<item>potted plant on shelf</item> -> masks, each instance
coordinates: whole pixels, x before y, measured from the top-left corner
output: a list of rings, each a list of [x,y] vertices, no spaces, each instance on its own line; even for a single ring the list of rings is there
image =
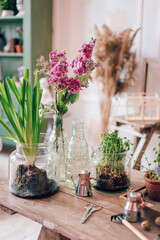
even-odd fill
[[[4,17],[13,16],[15,11],[16,11],[16,0],[1,0],[0,3],[0,5],[2,12],[1,16]]]
[[[12,152],[10,156],[9,177],[9,186],[10,192],[17,196],[31,198],[36,198],[52,194],[56,192],[59,188],[59,181],[58,176],[59,170],[59,166],[57,162],[54,163],[54,170],[55,176],[50,180],[47,175],[46,170],[47,161],[50,157],[52,153],[52,149],[47,142],[45,134],[41,134],[41,130],[43,122],[44,113],[40,114],[39,110],[41,101],[42,91],[40,88],[38,80],[38,72],[35,73],[35,81],[33,90],[29,81],[29,70],[25,69],[24,77],[20,94],[17,88],[13,79],[7,78],[2,85],[0,82],[0,102],[5,113],[11,126],[10,128],[0,117],[0,123],[5,129],[8,134],[4,135],[1,134],[0,136],[5,137],[12,140],[16,142],[16,151]],[[19,107],[19,111],[16,111],[13,102],[13,95],[16,99]]]
[[[143,165],[139,165],[143,170],[144,169],[148,170],[147,171],[144,176],[145,180],[145,183],[148,196],[151,200],[158,201],[160,201],[160,137],[159,135],[158,140],[159,138],[158,149],[155,147],[154,146],[153,150],[156,156],[156,159],[154,160],[155,168],[153,169],[151,169],[151,162],[149,162],[147,157],[145,154],[145,159],[147,163],[148,166],[146,167]],[[134,164],[136,164],[138,165],[137,163]]]
[[[128,188],[130,185],[130,162],[127,155],[127,152],[130,148],[130,141],[126,138],[120,138],[117,133],[111,132],[112,133],[103,134],[102,136],[101,151],[99,162],[98,160],[98,163],[96,158],[96,164],[94,164],[96,168],[96,175],[97,181],[94,187],[99,190],[112,192],[117,191],[121,191]]]
[[[19,25],[16,29],[17,33],[18,31],[19,36],[19,40],[18,44],[15,45],[16,51],[18,53],[22,53],[23,51],[23,32],[20,26]]]

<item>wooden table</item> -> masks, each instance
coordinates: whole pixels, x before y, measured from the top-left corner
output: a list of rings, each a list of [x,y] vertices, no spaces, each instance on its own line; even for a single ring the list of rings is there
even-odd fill
[[[141,162],[141,159],[152,137],[154,133],[158,132],[159,134],[160,130],[160,120],[150,120],[152,121],[146,120],[127,120],[126,121],[125,116],[113,116],[112,119],[112,126],[114,130],[119,131],[119,130],[125,132],[134,136],[134,142],[133,151],[134,155],[133,156],[133,160],[131,164],[133,168],[139,170],[139,166]],[[134,130],[129,130],[125,127],[125,125],[129,125],[133,127]],[[137,166],[135,163],[134,165],[134,160],[136,160]],[[124,125],[124,127],[118,128],[123,125]]]
[[[122,193],[111,194],[99,192],[93,189],[93,197],[78,197],[74,195],[74,191],[66,188],[62,186],[59,192],[51,197],[42,199],[25,199],[19,198],[11,194],[8,190],[8,184],[6,181],[0,183],[0,205],[3,210],[10,211],[10,213],[18,213],[43,225],[38,240],[49,240],[53,239],[58,240],[65,240],[69,239],[76,240],[116,240],[114,239],[122,240],[126,239],[135,240],[138,238],[123,225],[119,221],[113,222],[109,221],[111,216],[123,212],[123,208],[120,207],[119,197]],[[85,211],[85,204],[90,203],[99,203],[103,207],[100,211],[93,213],[91,217],[83,224],[79,223]],[[147,232],[141,229],[139,222],[132,224],[151,240],[155,239],[160,231],[160,229],[152,224],[152,228],[150,232]],[[132,186],[137,187],[144,184],[143,173],[132,169]]]

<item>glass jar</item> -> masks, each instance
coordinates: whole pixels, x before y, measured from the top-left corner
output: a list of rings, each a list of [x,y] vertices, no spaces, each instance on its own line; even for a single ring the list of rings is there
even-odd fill
[[[10,192],[17,196],[27,198],[38,198],[51,195],[55,193],[59,190],[59,163],[55,158],[54,165],[54,174],[52,178],[48,178],[46,170],[47,165],[47,161],[48,161],[51,155],[52,150],[46,140],[47,139],[46,134],[41,134],[39,143],[26,144],[22,143],[16,143],[16,150],[10,154],[9,161],[9,188]]]
[[[101,145],[99,143],[99,145],[92,147],[91,162],[92,163],[91,170],[91,176],[95,178],[96,178],[96,167],[99,161],[102,157],[103,153]]]
[[[74,189],[74,185],[72,181],[72,177],[75,173],[77,175],[78,173],[86,170],[89,171],[89,153],[88,146],[84,133],[84,122],[81,118],[80,120],[73,120],[72,125],[72,136],[70,140],[68,145],[68,149],[66,163],[66,169],[65,182],[65,186],[69,188]]]
[[[67,147],[68,143],[66,135],[64,131],[63,124],[63,116],[59,115],[54,115],[54,119],[53,130],[50,135],[49,138],[49,143],[52,149],[52,154],[48,162],[47,169],[47,173],[49,178],[52,178],[54,175],[54,162],[56,158],[59,163],[60,163],[60,180],[64,181],[65,177],[65,168],[66,161]]]
[[[94,188],[98,190],[110,192],[122,191],[128,189],[130,185],[131,169],[130,162],[130,158],[127,153],[128,152],[118,153],[104,153],[103,154],[102,149],[99,145],[92,153],[92,175],[97,178],[97,180],[94,184]]]

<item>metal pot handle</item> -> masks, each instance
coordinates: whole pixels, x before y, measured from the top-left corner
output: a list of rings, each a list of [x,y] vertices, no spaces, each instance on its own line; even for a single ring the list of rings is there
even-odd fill
[[[77,178],[77,174],[73,174],[72,176],[71,174],[71,179],[73,183],[75,188],[76,188],[76,185],[73,177],[76,176]]]

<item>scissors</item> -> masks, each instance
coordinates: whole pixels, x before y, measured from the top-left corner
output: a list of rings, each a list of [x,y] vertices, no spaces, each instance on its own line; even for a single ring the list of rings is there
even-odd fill
[[[85,207],[86,211],[80,222],[80,223],[84,223],[93,212],[98,211],[102,209],[102,206],[98,205],[90,204],[86,204]]]

